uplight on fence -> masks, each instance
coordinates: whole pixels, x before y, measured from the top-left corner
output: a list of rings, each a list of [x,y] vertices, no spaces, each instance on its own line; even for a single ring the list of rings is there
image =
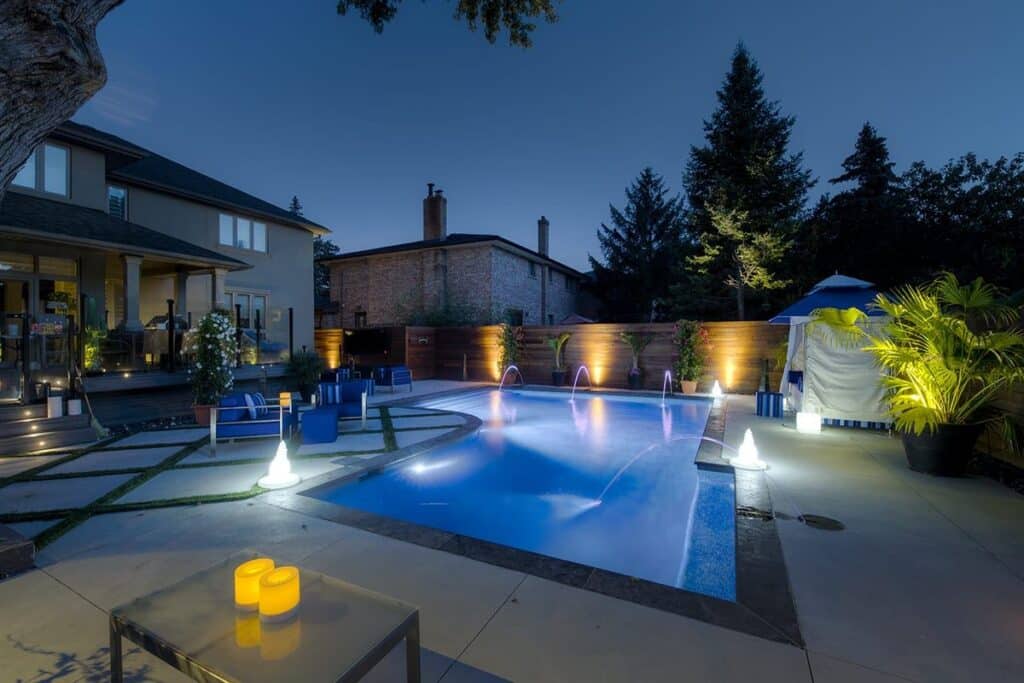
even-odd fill
[[[822,417],[818,414],[807,412],[798,412],[796,415],[796,428],[799,433],[812,434],[820,433],[822,424]]]

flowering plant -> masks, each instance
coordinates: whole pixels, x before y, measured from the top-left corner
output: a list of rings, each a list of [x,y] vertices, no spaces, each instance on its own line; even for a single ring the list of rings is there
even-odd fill
[[[673,342],[676,347],[678,356],[674,364],[674,371],[678,381],[698,381],[704,372],[712,346],[709,342],[709,336],[707,330],[697,321],[681,320],[674,324],[673,333]]]
[[[182,351],[193,358],[194,363],[190,371],[190,379],[195,405],[214,405],[232,388],[234,379],[232,368],[236,357],[237,347],[235,331],[228,314],[222,311],[215,310],[203,316],[196,327],[184,336]]]

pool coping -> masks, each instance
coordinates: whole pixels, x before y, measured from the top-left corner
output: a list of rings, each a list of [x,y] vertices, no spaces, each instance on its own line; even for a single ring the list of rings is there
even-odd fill
[[[476,432],[483,422],[475,416],[448,410],[466,420],[464,425],[438,436],[364,461],[360,470],[341,473],[329,472],[309,480],[297,488],[265,494],[261,500],[276,506],[408,542],[665,611],[789,645],[804,648],[764,473],[734,469],[722,455],[722,445],[703,440],[694,461],[699,469],[735,474],[736,598],[734,602],[606,570],[323,501],[314,497],[319,491],[374,474],[380,470]],[[724,437],[728,398],[716,400],[701,396],[684,396],[691,400],[706,400],[712,405],[703,436],[722,441]],[[382,407],[407,405],[448,395],[465,394],[488,390],[478,387],[387,402]],[[593,392],[626,397],[662,397],[656,392],[601,392]],[[531,391],[536,389],[556,391],[560,388],[526,386]]]

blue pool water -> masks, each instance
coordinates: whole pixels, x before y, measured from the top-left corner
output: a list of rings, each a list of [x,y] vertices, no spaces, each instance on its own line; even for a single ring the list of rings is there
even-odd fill
[[[564,394],[508,390],[479,392],[421,403],[426,407],[474,414],[485,423],[477,433],[317,495],[329,502],[735,601],[734,479],[730,474],[698,470],[693,462],[711,405],[701,400],[670,399],[663,408],[659,400],[585,394],[570,403]]]

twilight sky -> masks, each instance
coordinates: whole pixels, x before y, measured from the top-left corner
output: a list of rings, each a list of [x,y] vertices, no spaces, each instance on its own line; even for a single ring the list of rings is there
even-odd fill
[[[798,119],[791,144],[819,180],[815,197],[836,174],[862,123],[870,119],[887,139],[899,172],[918,158],[934,165],[967,151],[991,158],[1024,150],[1024,41],[1020,41],[1024,4],[1016,0],[863,0],[852,2],[813,0],[683,2],[679,0],[564,0],[559,24],[539,26],[530,51],[487,42],[451,19],[452,2],[409,0],[382,36],[356,17],[337,17],[334,0],[261,1],[257,0],[128,0],[101,23],[98,37],[109,67],[109,83],[74,119],[102,128],[282,206],[297,193],[309,217],[332,228],[334,241],[348,251],[421,238],[421,202],[427,181],[436,182],[449,196],[448,232],[493,232],[535,248],[537,218],[544,213],[551,221],[551,256],[587,271],[587,252],[598,253],[595,229],[607,218],[609,201],[621,206],[625,186],[649,164],[678,192],[689,146],[702,142],[702,120],[710,114],[733,47],[741,38],[762,66],[767,94]]]

